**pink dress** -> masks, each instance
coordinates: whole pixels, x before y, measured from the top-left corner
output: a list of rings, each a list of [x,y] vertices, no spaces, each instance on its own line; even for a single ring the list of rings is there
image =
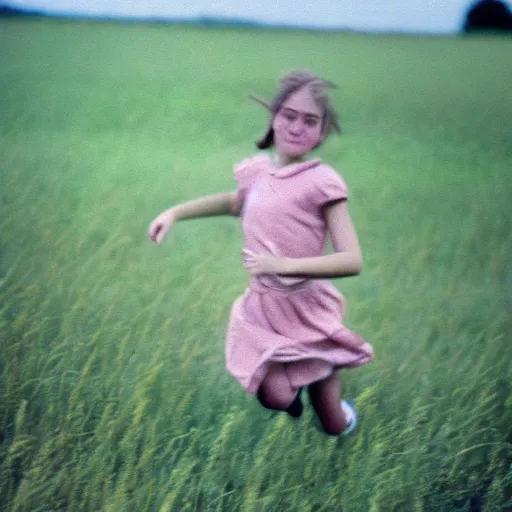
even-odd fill
[[[251,278],[249,289],[233,303],[226,341],[226,365],[228,370],[249,393],[256,393],[270,366],[276,363],[286,363],[287,372],[293,387],[305,386],[329,376],[335,368],[362,366],[373,359],[373,348],[360,336],[340,324],[345,310],[344,298],[329,281],[322,279],[308,279],[266,275]],[[317,159],[290,165],[280,169],[274,167],[270,158],[265,155],[258,155],[245,160],[235,167],[234,174],[238,184],[237,199],[242,208],[242,222],[245,248],[257,253],[269,252],[279,256],[295,258],[320,256],[324,254],[327,231],[321,208],[330,201],[347,198],[347,187],[334,170]]]

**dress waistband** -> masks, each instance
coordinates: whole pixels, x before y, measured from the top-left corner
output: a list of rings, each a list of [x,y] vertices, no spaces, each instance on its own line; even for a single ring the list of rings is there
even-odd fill
[[[292,292],[301,291],[310,287],[313,281],[313,279],[279,276],[273,274],[271,275],[252,276],[249,287],[252,290],[259,293],[268,293],[269,291]]]

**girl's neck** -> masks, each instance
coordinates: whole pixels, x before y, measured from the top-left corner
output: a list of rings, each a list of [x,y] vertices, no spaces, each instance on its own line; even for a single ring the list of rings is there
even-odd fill
[[[290,157],[287,155],[281,154],[277,152],[276,151],[274,158],[274,163],[277,168],[281,168],[285,166],[305,161],[304,160],[307,155],[304,155],[300,157]]]

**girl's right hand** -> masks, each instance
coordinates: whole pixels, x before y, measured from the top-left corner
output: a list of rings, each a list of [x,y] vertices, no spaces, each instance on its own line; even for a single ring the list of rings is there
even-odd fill
[[[169,230],[172,226],[175,221],[174,213],[171,209],[165,211],[155,218],[150,225],[149,230],[149,235],[151,240],[157,244],[160,244]]]

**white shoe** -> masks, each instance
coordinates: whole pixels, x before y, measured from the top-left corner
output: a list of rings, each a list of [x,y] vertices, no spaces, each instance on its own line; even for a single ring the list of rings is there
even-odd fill
[[[357,426],[357,414],[353,405],[345,400],[341,400],[341,407],[346,419],[348,426],[345,431],[340,434],[342,436],[346,436],[353,432]]]

